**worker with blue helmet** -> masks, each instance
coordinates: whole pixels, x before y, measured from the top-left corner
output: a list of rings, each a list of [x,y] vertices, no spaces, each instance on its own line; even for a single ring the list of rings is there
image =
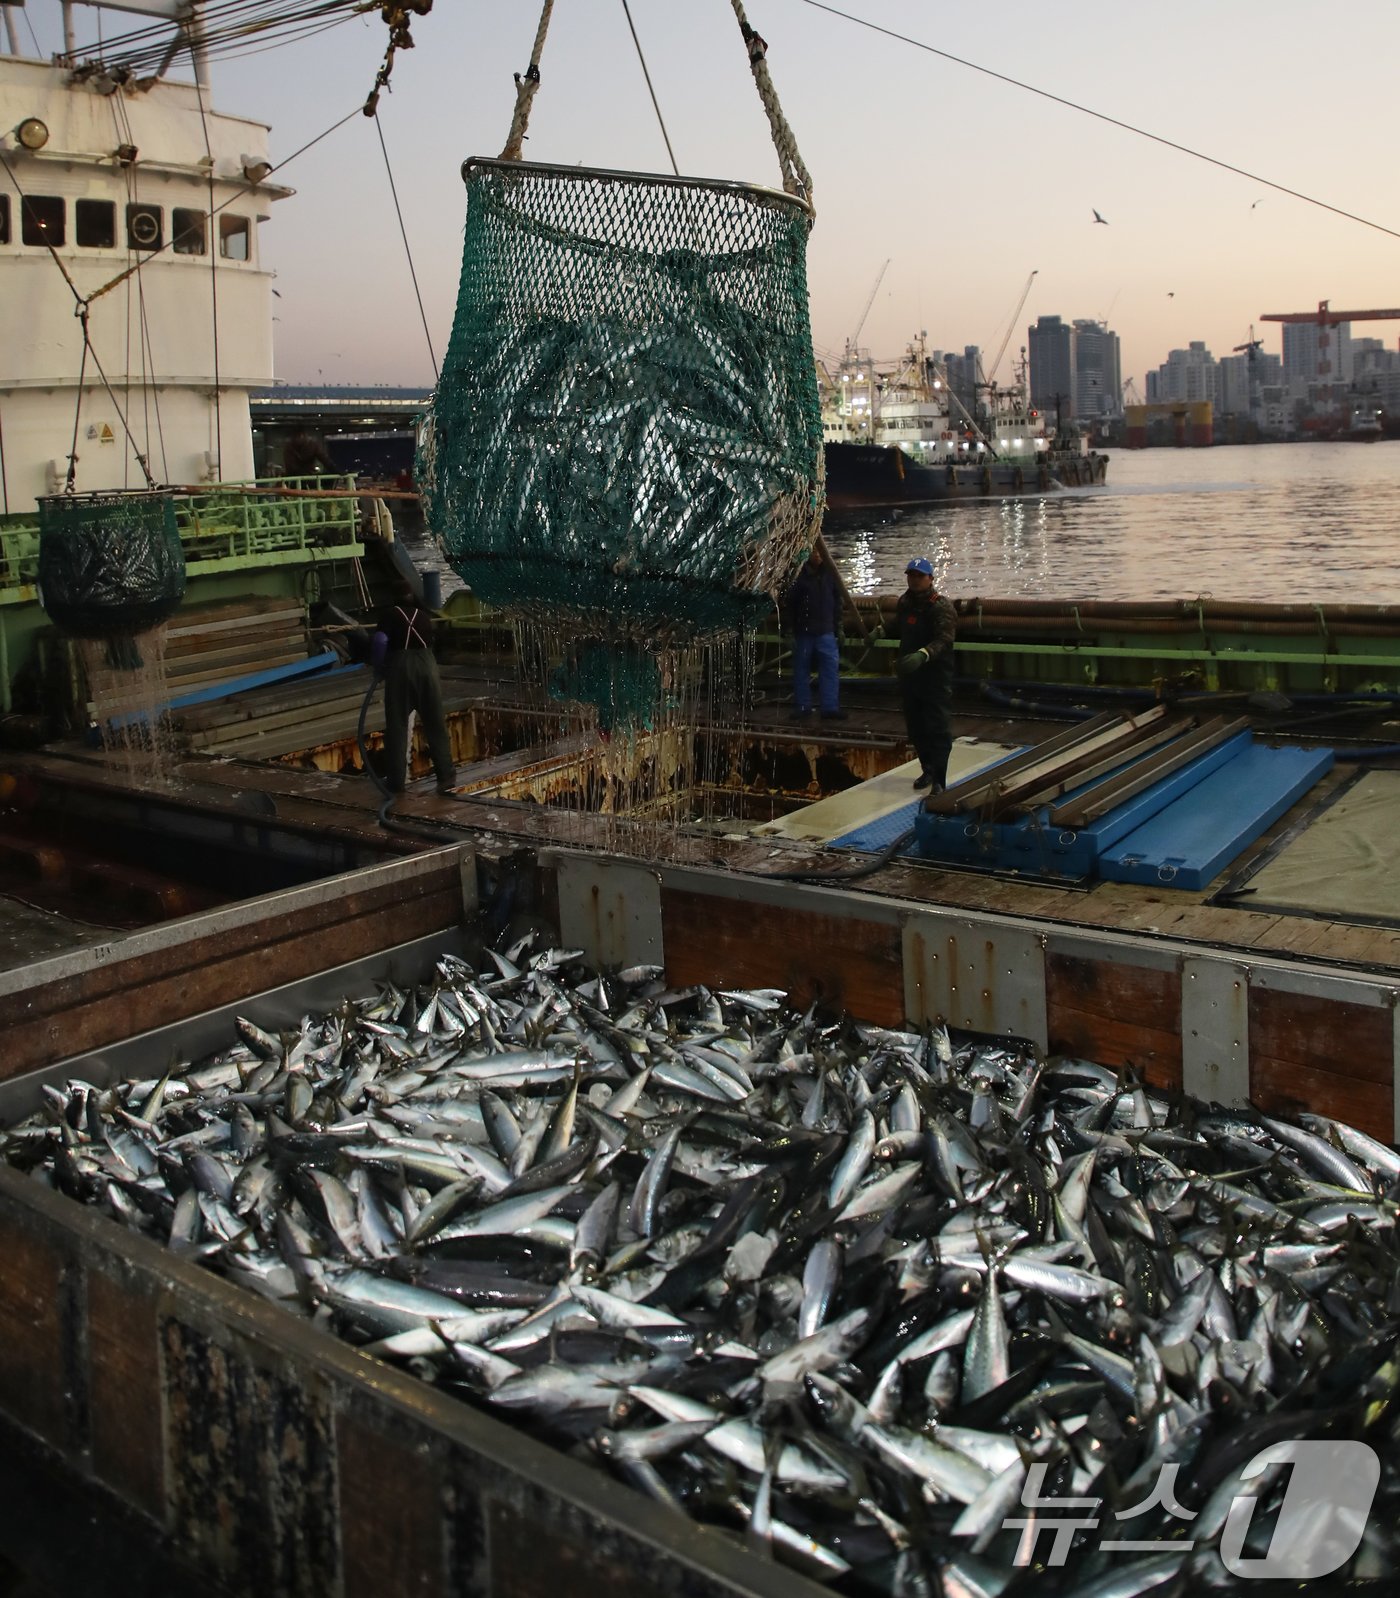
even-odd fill
[[[936,592],[932,562],[923,556],[912,558],[906,566],[907,589],[896,604],[895,617],[899,650],[897,665],[907,732],[922,769],[913,786],[919,790],[941,791],[946,785],[948,763],[952,748],[951,709],[956,614],[951,600]]]

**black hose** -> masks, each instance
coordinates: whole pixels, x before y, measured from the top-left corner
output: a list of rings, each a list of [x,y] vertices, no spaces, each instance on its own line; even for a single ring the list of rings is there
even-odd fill
[[[764,880],[781,880],[812,883],[847,882],[864,878],[883,868],[916,834],[916,828],[910,828],[884,847],[869,861],[854,870],[820,870],[812,868],[804,870],[781,872],[766,872],[761,874]]]
[[[1041,714],[1076,720],[1088,720],[1100,713],[1093,710],[1070,705],[1053,705],[1002,692],[983,682],[981,686],[982,696],[994,704],[1009,709],[1030,714]]]

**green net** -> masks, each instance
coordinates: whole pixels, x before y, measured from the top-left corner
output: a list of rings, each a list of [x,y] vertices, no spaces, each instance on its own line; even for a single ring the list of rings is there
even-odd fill
[[[510,615],[592,639],[586,668],[569,673],[587,697],[597,678],[615,703],[645,692],[641,658],[623,642],[676,643],[756,624],[809,540],[821,506],[821,422],[808,314],[805,253],[811,213],[787,194],[729,184],[474,159],[463,167],[469,199],[457,313],[420,464],[431,519],[457,572],[479,597]],[[619,655],[610,666],[597,650]]]
[[[167,619],[178,606],[185,590],[185,563],[172,500],[166,493],[116,493],[47,497],[39,500],[40,524],[38,583],[40,602],[52,621],[63,631],[77,637],[101,639],[138,634]]]

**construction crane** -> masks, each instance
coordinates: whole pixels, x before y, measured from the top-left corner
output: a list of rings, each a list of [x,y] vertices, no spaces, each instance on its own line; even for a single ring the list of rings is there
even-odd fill
[[[1262,346],[1262,340],[1255,338],[1254,324],[1249,326],[1249,340],[1242,345],[1233,347],[1232,353],[1245,353],[1247,357],[1248,391],[1249,408],[1252,413],[1259,409],[1260,397],[1260,387],[1257,366],[1257,358]]]
[[[984,375],[984,383],[993,384],[1015,327],[1028,296],[1034,279],[1039,274],[1037,269],[1030,272],[1016,306],[1012,313],[1007,325],[1006,331],[990,369]]]
[[[856,348],[860,334],[865,324],[885,274],[893,258],[887,258],[879,269],[855,328],[846,345],[846,358],[850,359]]]
[[[1125,407],[1129,405],[1141,405],[1142,401],[1136,387],[1134,378],[1130,375],[1124,382],[1122,386],[1122,401]]]

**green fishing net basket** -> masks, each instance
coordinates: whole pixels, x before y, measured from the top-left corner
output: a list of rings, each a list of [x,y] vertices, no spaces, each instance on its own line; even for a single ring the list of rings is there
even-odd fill
[[[164,493],[114,492],[40,498],[39,602],[59,630],[80,638],[104,639],[139,634],[167,619],[177,608],[185,592],[186,568],[172,498]]]
[[[599,638],[674,643],[758,624],[814,534],[822,503],[822,432],[808,309],[806,256],[811,210],[789,194],[743,185],[502,161],[468,160],[462,169],[468,197],[461,282],[453,330],[418,462],[430,519],[455,570],[480,598],[511,616]]]

